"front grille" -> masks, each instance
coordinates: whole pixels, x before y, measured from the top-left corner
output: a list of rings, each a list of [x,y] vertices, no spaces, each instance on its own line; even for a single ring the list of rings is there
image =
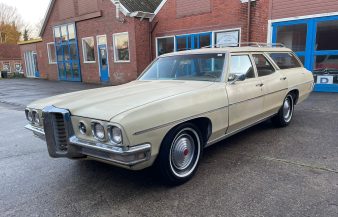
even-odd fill
[[[68,144],[67,143],[68,139],[67,135],[66,126],[63,114],[59,113],[53,113],[53,121],[55,141],[56,145],[58,150],[66,152],[68,147],[67,148]]]

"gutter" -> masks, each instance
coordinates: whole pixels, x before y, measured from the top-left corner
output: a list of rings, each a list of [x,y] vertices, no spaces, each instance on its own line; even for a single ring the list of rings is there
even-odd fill
[[[250,42],[250,38],[251,24],[251,0],[248,0],[248,13],[247,17],[248,15],[247,26],[247,42]]]

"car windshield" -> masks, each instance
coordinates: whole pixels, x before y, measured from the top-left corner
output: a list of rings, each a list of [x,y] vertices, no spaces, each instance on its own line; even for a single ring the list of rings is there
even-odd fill
[[[225,53],[215,54],[204,54],[182,55],[173,56],[165,57],[160,57],[149,66],[139,79],[140,80],[183,80],[206,81],[220,81],[221,79],[224,66],[225,57]]]

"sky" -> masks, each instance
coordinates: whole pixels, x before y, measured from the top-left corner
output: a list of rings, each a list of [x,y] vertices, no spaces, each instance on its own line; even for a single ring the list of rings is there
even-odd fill
[[[19,14],[21,15],[24,22],[34,28],[36,24],[40,22],[44,17],[48,7],[50,0],[0,0],[0,3],[5,3],[5,4],[13,6],[17,8]]]

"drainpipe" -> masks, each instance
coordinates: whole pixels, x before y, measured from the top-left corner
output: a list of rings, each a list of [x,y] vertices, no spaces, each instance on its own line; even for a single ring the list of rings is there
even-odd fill
[[[251,20],[251,0],[248,0],[248,12],[247,10],[248,15],[246,16],[248,16],[247,21],[247,42],[250,42],[250,38],[251,24],[250,26]]]
[[[152,41],[153,37],[152,36],[155,29],[157,27],[158,21],[155,22],[153,26],[152,24],[153,23],[149,21],[149,40],[150,44],[149,42],[150,56],[150,62],[152,62],[153,58],[153,50]],[[157,52],[156,50],[155,52]]]

